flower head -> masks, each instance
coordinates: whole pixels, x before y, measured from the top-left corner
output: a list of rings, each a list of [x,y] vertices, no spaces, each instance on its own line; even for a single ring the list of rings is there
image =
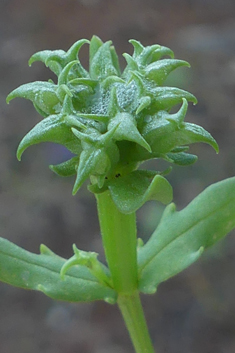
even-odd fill
[[[168,48],[158,45],[144,47],[141,43],[135,40],[129,40],[134,48],[133,55],[123,54],[127,63],[126,68],[121,72],[116,52],[110,41],[104,43],[94,35],[91,40],[79,40],[66,52],[62,50],[36,52],[29,60],[30,65],[36,61],[42,61],[58,76],[57,83],[38,81],[22,85],[8,95],[7,102],[16,97],[26,98],[32,101],[36,110],[44,117],[22,140],[18,148],[17,154],[18,160],[28,146],[42,142],[52,142],[62,144],[73,153],[74,157],[58,165],[49,166],[53,171],[62,176],[76,175],[73,194],[77,192],[86,179],[90,178],[91,184],[88,189],[96,194],[109,189],[113,198],[120,210],[127,213],[134,211],[147,200],[156,199],[166,203],[170,202],[172,195],[171,186],[159,172],[144,170],[137,170],[140,164],[147,160],[161,158],[172,164],[187,165],[194,163],[198,157],[187,152],[189,143],[206,142],[218,151],[217,143],[210,134],[201,127],[184,121],[189,102],[197,103],[196,98],[190,93],[178,88],[164,86],[164,81],[171,72],[180,66],[190,66],[187,62],[175,59],[172,51]],[[78,57],[79,50],[85,44],[89,44],[89,72],[82,66]],[[176,105],[181,105],[177,113],[171,114],[171,109]]]

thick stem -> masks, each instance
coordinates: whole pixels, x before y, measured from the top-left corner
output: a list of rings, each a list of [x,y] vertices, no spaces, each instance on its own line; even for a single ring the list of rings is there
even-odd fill
[[[136,351],[136,353],[154,353],[154,349],[152,345],[145,319],[141,303],[138,292],[136,292],[129,296],[120,295],[118,300],[118,304],[131,338]]]
[[[117,208],[112,199],[109,191],[96,195],[98,208],[98,213],[101,231],[103,244],[107,261],[111,274],[115,290],[120,294],[131,294],[137,289],[137,254],[136,247],[137,249],[136,226],[136,218],[135,213],[129,214],[122,214]]]
[[[154,351],[148,331],[142,307],[137,288],[137,248],[136,225],[136,218],[135,213],[126,215],[120,212],[117,208],[112,199],[109,191],[97,195],[98,213],[102,237],[106,257],[111,274],[114,288],[118,293],[118,304],[134,346],[137,353],[154,353]]]

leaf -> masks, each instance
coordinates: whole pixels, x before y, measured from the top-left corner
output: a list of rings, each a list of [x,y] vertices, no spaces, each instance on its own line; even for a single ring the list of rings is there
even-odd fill
[[[82,39],[75,42],[66,53],[64,50],[46,50],[35,53],[30,59],[29,62],[30,67],[32,63],[36,61],[41,61],[47,66],[58,76],[63,68],[71,61],[79,59],[78,58],[78,54],[81,48],[85,43],[89,43],[89,41],[85,39]],[[85,77],[87,76],[87,72],[82,66],[79,61],[78,66],[78,71],[80,75],[80,76]]]
[[[89,52],[89,58],[90,66],[92,62],[95,55],[98,50],[103,44],[102,40],[97,36],[95,34],[91,39],[90,43]]]
[[[71,159],[59,164],[55,165],[51,165],[49,166],[51,170],[57,174],[57,175],[67,177],[67,176],[71,176],[76,174],[76,166],[78,165],[79,161],[79,157],[76,156],[72,158]]]
[[[167,132],[167,130],[161,135],[156,133],[155,140],[153,144],[149,143],[151,147],[154,152],[162,153],[166,153],[170,151],[174,148],[179,145],[189,145],[189,144],[202,142],[211,145],[218,154],[219,149],[218,145],[214,138],[212,137],[210,133],[203,128],[197,125],[189,123],[185,123],[183,128],[172,131]],[[149,140],[146,138],[147,142]]]
[[[81,145],[80,141],[76,138],[72,132],[70,127],[62,120],[61,116],[57,115],[51,115],[40,122],[32,129],[27,133],[20,143],[17,152],[17,158],[20,160],[23,152],[30,146],[36,144],[43,142],[52,142],[64,145],[66,147],[73,153],[81,153]]]
[[[38,109],[43,112],[43,117],[46,113],[46,116],[57,113],[60,105],[59,99],[56,93],[57,86],[50,82],[37,81],[22,85],[14,90],[8,95],[7,100],[7,104],[13,99],[17,97],[23,98],[31,100]]]
[[[151,96],[152,102],[150,106],[146,108],[146,113],[153,114],[160,110],[167,110],[171,109],[174,105],[179,104],[181,103],[183,98],[188,99],[186,100],[192,102],[196,105],[197,101],[196,97],[192,94],[184,90],[173,87],[157,87],[150,91],[145,91],[147,95]]]
[[[204,142],[210,144],[218,154],[219,148],[217,143],[210,133],[208,132],[202,127],[198,125],[190,123],[186,123],[184,129],[182,129],[182,138],[185,142],[181,144],[187,144],[195,142]],[[179,140],[181,139],[180,132],[179,134]],[[187,138],[190,142],[186,142]]]
[[[121,74],[121,72],[119,63],[119,59],[114,46],[111,46],[110,49],[110,51],[112,59],[113,66],[114,66],[119,77]]]
[[[208,187],[185,208],[181,211],[177,212],[174,204],[167,206],[165,210],[159,225],[147,243],[138,251],[139,284],[139,288],[142,292],[147,293],[154,292],[160,283],[177,274],[186,268],[199,258],[203,250],[213,245],[231,231],[235,226],[235,177],[214,184]]]
[[[169,153],[166,155],[173,163],[178,165],[185,166],[193,164],[197,161],[198,157],[195,155],[187,153],[181,152],[177,153]]]
[[[168,153],[172,151],[175,147],[184,145],[188,145],[194,143],[204,142],[212,146],[218,154],[219,147],[217,143],[210,133],[205,130],[204,128],[194,124],[188,123],[183,123],[180,128],[172,121],[170,121],[164,117],[155,117],[151,121],[146,124],[146,129],[144,129],[142,134],[145,139],[149,144],[153,152],[159,153]]]
[[[138,70],[138,65],[136,61],[130,54],[126,53],[124,53],[123,56],[125,59],[127,63],[127,67],[126,65],[124,76],[127,71],[134,70]]]
[[[70,62],[62,69],[62,70],[58,77],[58,84],[59,86],[65,84],[67,84],[70,79],[71,81],[71,77],[68,75],[71,74],[71,70],[73,67],[74,66],[80,62],[78,60],[74,60]],[[75,78],[76,80],[76,77],[74,77],[73,80],[73,82]]]
[[[85,266],[79,265],[75,268],[68,270],[65,279],[61,281],[60,271],[66,260],[56,255],[44,246],[42,246],[42,252],[40,255],[29,252],[21,248],[5,239],[0,238],[0,280],[14,286],[26,289],[41,291],[48,296],[54,299],[72,302],[87,302],[97,300],[105,300],[111,302],[116,302],[116,295],[115,291],[108,287],[99,283],[95,276],[94,277]]]
[[[142,170],[138,170],[112,180],[108,185],[112,198],[117,207],[121,212],[126,214],[134,212],[138,209],[147,201],[152,200],[156,200],[166,204],[172,201],[172,187],[165,178],[160,175],[157,175],[152,179],[146,176],[146,172]]]
[[[155,50],[152,55],[151,62],[152,62],[156,61],[160,59],[164,56],[168,56],[172,58],[173,60],[174,56],[174,52],[170,49],[169,48],[164,46],[161,46]]]
[[[161,85],[170,73],[171,72],[177,68],[182,66],[186,66],[190,67],[190,66],[186,61],[180,60],[168,59],[165,59],[152,63],[145,68],[144,71],[147,78],[154,81],[159,85]]]
[[[151,104],[151,98],[148,96],[144,96],[140,98],[138,103],[139,105],[136,111],[136,114],[139,114],[140,112]]]
[[[90,148],[86,150],[83,150],[80,156],[80,159],[79,164],[77,170],[77,175],[73,189],[73,190],[72,194],[75,195],[78,191],[86,179],[91,175],[96,175],[102,177],[102,181],[100,187],[102,187],[104,182],[105,175],[107,172],[109,168],[111,163],[107,154],[105,150],[101,149]]]
[[[118,73],[113,63],[113,52],[112,55],[110,49],[111,41],[108,41],[100,46],[92,58],[93,53],[92,56],[91,54],[92,59],[90,63],[90,75],[92,79],[98,79],[102,80],[111,75],[118,75]]]
[[[139,41],[132,39],[128,41],[133,45],[134,49],[133,57],[134,59],[138,57],[142,52],[144,48],[144,47]]]
[[[63,56],[65,52],[63,51],[65,50],[57,50],[53,51],[49,50],[44,50],[36,53],[31,56],[28,63],[30,67],[34,62],[39,61],[43,62],[45,65],[49,67],[52,72],[53,72],[58,76],[62,69],[62,67],[60,63],[56,61],[50,61],[50,57],[53,55],[57,55],[59,57]]]
[[[136,59],[137,62],[139,67],[145,66],[149,64],[152,60],[153,54],[155,51],[160,49],[160,45],[159,44],[155,44],[150,46],[145,47],[138,57]]]
[[[117,126],[113,139],[118,141],[125,140],[134,142],[138,144],[144,148],[148,151],[151,152],[151,148],[149,145],[141,135],[138,130],[136,126],[137,124],[134,118],[131,114],[125,113],[118,113],[114,118],[110,120],[110,122],[108,126],[108,130],[112,129],[115,126]]]
[[[69,269],[77,265],[82,265],[88,268],[91,273],[99,280],[100,284],[104,283],[104,285],[109,287],[113,287],[112,280],[108,268],[98,261],[97,256],[98,258],[98,253],[94,252],[89,252],[78,249],[75,244],[73,244],[73,248],[74,254],[71,258],[66,261],[62,267],[60,273],[62,279],[66,278],[65,277],[66,272],[67,273]]]

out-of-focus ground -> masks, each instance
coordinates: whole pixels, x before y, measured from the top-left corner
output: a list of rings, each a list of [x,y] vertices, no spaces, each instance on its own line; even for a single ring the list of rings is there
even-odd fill
[[[20,164],[16,159],[15,152],[20,139],[39,119],[30,102],[18,99],[7,106],[5,102],[6,95],[18,85],[35,80],[47,80],[51,74],[41,63],[36,63],[29,69],[26,62],[35,51],[46,49],[66,49],[79,38],[91,38],[92,34],[97,34],[104,40],[112,39],[119,54],[133,51],[127,39],[134,38],[146,45],[156,43],[171,47],[178,58],[191,62],[191,69],[180,69],[171,75],[170,83],[190,91],[196,95],[199,102],[197,106],[190,108],[187,120],[203,126],[216,138],[220,146],[220,153],[218,157],[211,148],[202,144],[194,146],[190,149],[199,155],[199,161],[193,166],[186,168],[175,168],[169,178],[174,186],[176,202],[180,210],[210,183],[235,175],[235,2],[231,0],[121,0],[117,1],[103,0],[52,0],[48,1],[30,0],[1,0],[0,5],[0,223],[0,235],[33,252],[37,252],[42,242],[62,256],[69,257],[73,254],[71,246],[75,242],[80,249],[102,252],[94,198],[84,187],[75,198],[71,196],[73,180],[59,178],[49,171],[48,164],[62,161],[64,151],[57,146],[48,144],[31,147],[24,155]],[[160,285],[156,295],[142,297],[153,342],[157,353],[235,353],[235,234],[231,235],[203,256],[200,261],[174,278]],[[117,308],[101,302],[86,304],[71,304],[53,301],[38,292],[23,291],[0,283],[0,353],[132,353],[133,349]],[[138,229],[147,238],[156,225],[162,207],[155,203],[147,203],[138,214]],[[81,49],[82,61],[86,65],[87,49]]]

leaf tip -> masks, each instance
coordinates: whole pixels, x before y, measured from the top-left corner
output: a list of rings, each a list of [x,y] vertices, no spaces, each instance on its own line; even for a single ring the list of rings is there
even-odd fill
[[[46,288],[41,284],[39,284],[36,288],[37,290],[43,292],[45,295],[46,293]]]
[[[116,298],[112,297],[105,297],[104,300],[105,302],[112,305],[116,303]]]
[[[23,152],[20,147],[20,145],[17,150],[16,155],[18,161],[21,161],[21,159]]]
[[[6,102],[8,105],[13,98],[14,98],[12,94],[12,92],[8,94],[6,98]]]
[[[142,287],[144,288],[140,288],[141,292],[143,292],[145,294],[155,294],[157,291],[157,287],[153,285],[149,285],[147,286]]]

